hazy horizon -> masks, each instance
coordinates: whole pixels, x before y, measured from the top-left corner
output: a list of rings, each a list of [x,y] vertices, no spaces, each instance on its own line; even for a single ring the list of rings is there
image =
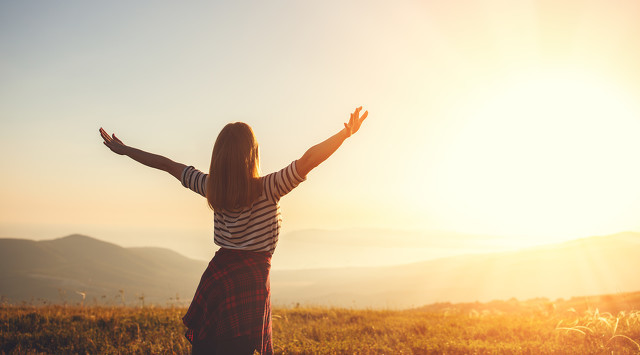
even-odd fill
[[[640,237],[636,232],[595,237],[553,245],[495,253],[473,254],[386,266],[297,269],[282,269],[277,267],[278,255],[273,258],[271,278],[274,304],[285,305],[299,304],[357,308],[380,307],[411,307],[438,302],[466,302],[516,299],[525,300],[539,298],[555,299],[593,295],[607,295],[640,291],[640,280],[637,276]],[[176,302],[178,298],[188,303],[207,261],[190,259],[165,249],[151,248],[124,248],[89,237],[77,235],[39,242],[0,238],[0,273],[4,282],[0,283],[0,296],[8,302],[64,302],[67,295],[76,300],[84,294],[95,303],[121,304],[123,291],[127,296],[144,294],[149,302]],[[361,247],[361,241],[351,246],[311,243],[300,248],[303,260],[326,256],[341,258],[349,255],[350,247]],[[312,231],[297,237],[305,239],[320,231]],[[338,234],[327,237],[334,240],[345,237]],[[293,260],[292,265],[301,265],[300,261]]]
[[[272,262],[272,270],[302,270],[398,266],[459,256],[484,255],[559,246],[568,241],[604,237],[599,235],[560,241],[544,241],[523,246],[519,243],[508,244],[508,238],[472,235],[438,231],[433,232],[356,228],[336,230],[310,229],[293,231],[282,234]],[[69,233],[52,237],[35,238],[0,236],[0,239],[21,239],[37,241],[48,241],[75,235],[81,235],[127,248],[164,248],[191,259],[208,262],[219,247],[210,240],[206,243],[202,243],[189,248],[189,244],[183,244],[181,249],[151,241],[146,244],[143,238],[123,238],[119,241],[110,240],[86,233]],[[633,231],[622,231],[608,236],[640,233]]]

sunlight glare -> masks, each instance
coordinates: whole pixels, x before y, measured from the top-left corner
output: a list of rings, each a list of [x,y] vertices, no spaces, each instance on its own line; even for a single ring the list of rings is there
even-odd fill
[[[472,107],[453,141],[439,173],[440,197],[457,220],[457,229],[496,234],[543,238],[547,241],[619,231],[620,220],[625,208],[640,198],[640,170],[636,161],[640,147],[637,138],[640,132],[640,119],[632,104],[618,88],[602,80],[573,73],[548,72],[532,74],[516,78],[493,89],[486,89],[480,104]]]

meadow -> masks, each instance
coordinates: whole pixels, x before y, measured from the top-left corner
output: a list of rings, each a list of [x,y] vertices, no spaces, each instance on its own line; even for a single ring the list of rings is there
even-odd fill
[[[275,354],[605,354],[640,354],[640,312],[632,309],[622,310],[620,303],[615,302],[611,312],[593,308],[596,302],[577,300],[552,302],[545,300],[519,302],[515,300],[489,303],[451,304],[438,304],[410,310],[366,310],[313,307],[275,307],[273,312]],[[188,354],[191,347],[183,335],[184,328],[180,320],[186,308],[171,306],[124,307],[120,306],[45,305],[0,305],[0,354]]]

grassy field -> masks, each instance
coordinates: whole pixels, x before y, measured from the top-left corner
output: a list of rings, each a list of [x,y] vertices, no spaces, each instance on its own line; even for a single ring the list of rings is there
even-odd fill
[[[326,308],[275,308],[273,312],[274,342],[276,354],[602,354],[640,354],[640,312],[631,310],[618,310],[614,313],[600,311],[582,302],[575,303],[587,309],[566,306],[570,303],[564,302],[562,307],[544,300],[524,303],[513,300],[487,304],[439,304],[413,310],[361,310]],[[0,309],[0,354],[63,354],[67,353],[92,354],[189,354],[190,346],[183,336],[184,329],[180,320],[186,309],[173,307],[110,307],[3,305]]]

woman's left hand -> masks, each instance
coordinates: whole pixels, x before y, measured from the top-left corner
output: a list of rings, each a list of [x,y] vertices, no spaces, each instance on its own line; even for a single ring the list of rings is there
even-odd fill
[[[123,155],[125,154],[125,149],[128,147],[118,138],[117,138],[114,133],[111,137],[103,128],[100,128],[99,131],[104,141],[103,143],[116,154]]]

